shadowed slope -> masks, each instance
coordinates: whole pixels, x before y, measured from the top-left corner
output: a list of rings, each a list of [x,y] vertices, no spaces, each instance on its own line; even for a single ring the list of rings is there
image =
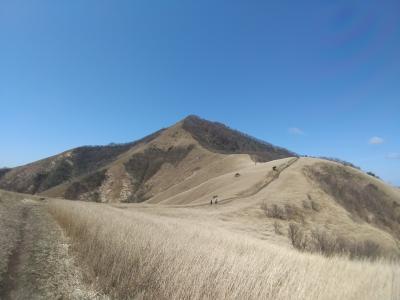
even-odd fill
[[[157,137],[160,133],[160,131],[132,143],[103,146],[85,146],[73,149],[51,157],[42,160],[9,170],[0,179],[0,188],[12,191],[35,194],[42,192],[63,183],[84,175],[92,173],[105,166],[114,160],[121,154],[136,146],[141,143],[146,143]]]
[[[257,139],[241,132],[232,129],[218,122],[211,122],[193,115],[184,119],[182,127],[192,135],[202,146],[211,151],[226,154],[249,154],[255,161],[264,162],[287,157],[297,156],[296,154],[285,149]]]

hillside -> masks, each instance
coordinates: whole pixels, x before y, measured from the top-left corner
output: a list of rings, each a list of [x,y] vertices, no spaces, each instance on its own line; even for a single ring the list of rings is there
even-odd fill
[[[67,284],[68,293],[81,285],[87,295],[94,291],[118,299],[150,298],[158,299],[397,299],[400,292],[400,190],[344,162],[298,156],[289,151],[258,140],[221,124],[191,116],[170,127],[161,130],[138,141],[128,144],[77,148],[25,166],[0,170],[0,187],[34,195],[0,191],[0,228],[9,242],[0,247],[0,290],[5,295],[25,291],[22,278],[51,282],[50,294],[66,294],[57,288],[63,284],[40,275],[59,265],[57,259],[67,260],[77,259],[81,268],[72,268],[74,274],[85,274],[89,287],[80,280],[72,281],[68,269],[58,270],[62,282]],[[29,273],[29,261],[25,258],[42,251],[53,253],[55,263],[48,265],[42,260],[35,260],[34,270],[46,270]],[[73,258],[65,251],[60,253],[57,245],[71,243]],[[59,239],[61,227],[71,240]],[[68,201],[54,197],[76,200],[84,201]],[[37,239],[31,236],[37,231]]]
[[[104,292],[116,299],[276,299],[282,300],[353,299],[366,300],[397,299],[400,292],[400,275],[398,262],[381,260],[353,260],[336,256],[327,258],[320,255],[298,252],[284,244],[288,239],[283,229],[281,235],[275,234],[268,218],[255,217],[259,207],[253,205],[254,211],[240,209],[239,202],[234,207],[222,204],[191,207],[179,207],[139,204],[120,204],[115,207],[79,201],[49,200],[49,208],[52,214],[75,242],[75,248],[83,259],[83,265],[90,269]],[[258,229],[258,235],[253,235],[253,228]]]
[[[0,246],[0,299],[9,299],[214,299],[291,299],[295,300],[324,299],[397,299],[400,292],[400,272],[398,261],[379,259],[375,260],[371,253],[352,252],[356,255],[348,260],[346,252],[327,258],[317,253],[298,252],[290,244],[291,236],[281,227],[280,234],[274,228],[273,221],[276,216],[269,216],[264,213],[262,203],[244,198],[211,205],[151,205],[144,203],[111,205],[56,199],[43,200],[43,197],[0,191]],[[281,186],[277,182],[288,183],[297,170],[321,163],[291,159],[280,161],[279,176],[274,176],[262,190],[276,191]],[[365,238],[366,231],[360,231],[360,239]],[[326,211],[329,207],[321,207],[320,212]],[[366,253],[369,259],[362,258]]]
[[[43,160],[17,168],[4,170],[0,179],[0,187],[9,190],[52,197],[108,203],[132,203],[145,202],[146,213],[148,204],[158,204],[153,210],[167,214],[170,208],[194,208],[197,212],[192,216],[200,222],[206,217],[211,200],[219,202],[218,215],[213,209],[211,216],[213,220],[223,220],[220,226],[234,223],[233,227],[244,228],[253,235],[262,238],[265,234],[270,235],[271,227],[274,232],[287,232],[291,226],[298,231],[298,241],[290,241],[275,234],[271,235],[275,242],[303,250],[324,252],[328,255],[332,252],[359,252],[369,256],[398,256],[400,252],[400,191],[349,165],[321,159],[298,157],[292,152],[258,140],[240,132],[229,128],[220,123],[207,121],[195,116],[190,116],[170,127],[159,131],[135,142],[119,145],[77,148]],[[265,221],[270,228],[266,232]]]
[[[208,166],[182,181],[159,193],[142,204],[133,206],[122,204],[115,205],[125,209],[141,210],[158,215],[190,215],[191,220],[200,224],[214,222],[216,227],[236,228],[262,240],[266,239],[286,247],[294,247],[301,251],[322,252],[326,255],[346,253],[352,256],[363,256],[374,257],[381,256],[398,257],[400,253],[400,191],[379,180],[351,167],[325,160],[312,158],[288,158],[255,164],[247,156],[235,155]],[[298,231],[297,240],[289,240],[287,234],[290,226],[295,226]],[[223,174],[208,178],[207,173],[217,174],[215,170],[224,170]],[[210,200],[218,200],[218,205],[210,205]],[[162,178],[153,178],[153,183]]]
[[[258,140],[247,135],[231,129],[221,124],[207,121],[195,116],[190,116],[169,128],[161,130],[135,142],[119,145],[79,147],[45,159],[23,166],[11,169],[5,169],[0,172],[0,188],[12,191],[73,199],[82,199],[100,202],[140,202],[150,198],[192,175],[209,164],[216,163],[224,159],[232,160],[233,165],[229,166],[225,169],[215,170],[215,174],[208,172],[207,177],[217,176],[235,168],[234,162],[236,158],[230,158],[229,154],[242,154],[256,161],[267,161],[296,155],[289,151]]]

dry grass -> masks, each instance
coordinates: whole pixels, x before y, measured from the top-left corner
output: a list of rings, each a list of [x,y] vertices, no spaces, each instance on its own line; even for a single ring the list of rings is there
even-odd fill
[[[352,261],[337,257],[326,258],[318,255],[306,254],[274,246],[246,235],[236,234],[215,226],[203,224],[199,226],[187,219],[158,216],[154,217],[144,212],[120,209],[98,204],[58,200],[49,203],[49,210],[75,242],[75,249],[85,265],[89,267],[105,291],[119,299],[129,298],[164,299],[397,299],[400,292],[400,269],[398,264],[381,261]]]
[[[262,202],[261,207],[267,217],[272,218],[284,220],[296,220],[302,222],[304,222],[304,214],[301,209],[293,205],[287,204],[286,204],[282,207],[276,204],[269,206],[266,202]]]
[[[26,195],[0,191],[0,299],[67,299],[71,300],[98,299],[107,299],[86,285],[80,269],[76,267],[75,260],[69,253],[69,242],[62,230],[48,213],[44,202],[39,200],[39,197],[30,197]]]
[[[321,164],[318,164],[304,168],[304,172],[308,177],[316,182],[322,190],[333,198],[339,204],[351,214],[355,221],[361,220],[374,225],[390,233],[396,238],[400,239],[400,204],[397,202],[383,190],[373,183],[368,180],[369,178],[358,174],[356,175],[351,169],[347,169],[337,165]]]
[[[342,257],[347,257],[350,259],[359,259],[366,258],[371,260],[375,260],[379,258],[386,258],[392,260],[398,260],[399,258],[398,254],[391,253],[387,253],[382,249],[380,245],[373,241],[367,239],[360,241],[353,241],[342,236],[337,236],[322,229],[314,229],[309,233],[299,224],[291,222],[288,227],[288,237],[293,247],[301,251],[306,251],[314,253],[318,253],[327,256],[331,256],[338,255]]]

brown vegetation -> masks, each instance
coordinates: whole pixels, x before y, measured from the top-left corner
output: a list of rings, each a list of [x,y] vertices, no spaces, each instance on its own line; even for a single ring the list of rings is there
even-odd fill
[[[326,256],[332,256],[337,255],[349,257],[351,259],[359,259],[366,258],[374,260],[382,256],[385,256],[385,254],[379,245],[373,241],[369,240],[357,241],[352,241],[346,238],[337,236],[326,231],[319,229],[312,230],[308,235],[307,231],[300,225],[295,223],[289,223],[288,234],[289,239],[293,247],[301,251],[306,251],[314,253],[319,253]],[[398,259],[398,257],[389,256],[389,258],[393,258]]]
[[[220,123],[207,121],[196,116],[188,116],[183,122],[183,128],[189,132],[202,146],[209,150],[220,153],[229,154],[235,154],[244,153],[249,154],[255,161],[264,162],[289,157],[297,156],[296,154],[287,150],[262,141],[238,131],[230,128]]]
[[[352,217],[358,218],[363,221],[373,224],[393,234],[397,239],[400,238],[400,204],[393,200],[383,191],[376,185],[367,181],[360,175],[356,175],[345,168],[335,165],[321,164],[311,167],[306,167],[303,172],[311,179],[317,183],[322,190],[333,198],[338,203],[349,212]]]
[[[149,142],[159,136],[161,130],[135,142],[123,144],[116,144],[105,146],[85,146],[76,148],[58,155],[41,160],[24,166],[11,169],[4,169],[4,171],[0,171],[0,188],[17,192],[34,194],[42,192],[69,181],[72,180],[78,181],[80,177],[97,172],[118,157],[118,156],[141,143]]]
[[[75,242],[74,248],[84,265],[88,267],[106,292],[119,299],[132,299],[136,297],[148,299],[388,299],[395,296],[399,288],[398,265],[383,262],[351,261],[342,258],[334,257],[327,259],[317,255],[305,254],[273,246],[268,243],[211,226],[198,226],[195,222],[186,221],[181,218],[157,217],[132,210],[123,210],[91,203],[60,201],[50,202],[50,211]],[[296,237],[298,233],[293,226],[292,236]]]
[[[308,199],[302,202],[303,208],[288,204],[282,205],[272,204],[268,205],[265,201],[261,203],[261,208],[268,218],[277,219],[288,222],[287,233],[291,245],[297,250],[315,253],[319,253],[326,256],[331,256],[336,255],[349,257],[351,259],[359,259],[364,258],[375,259],[379,257],[395,258],[399,258],[399,253],[392,251],[385,251],[374,241],[368,239],[360,240],[353,240],[341,235],[330,232],[321,228],[312,230],[312,226],[306,222],[306,217],[312,213],[320,212],[321,208],[320,204],[313,200],[310,195],[307,195]],[[277,221],[273,221],[274,231],[277,235],[282,235],[282,225]]]
[[[318,156],[320,157],[315,157],[317,158],[330,161],[341,164],[341,165],[354,168],[358,170],[362,169],[354,164],[344,160],[337,158],[332,157]],[[312,157],[311,155],[310,157]]]
[[[175,148],[171,147],[167,150],[165,150],[154,147],[149,148],[142,152],[135,154],[124,164],[126,171],[130,174],[134,181],[133,183],[134,189],[133,193],[128,202],[141,202],[147,199],[144,196],[146,190],[145,183],[155,174],[156,174],[164,163],[168,163],[174,165],[176,165],[186,157],[193,148],[193,145],[185,147],[177,147]]]
[[[152,196],[151,187],[146,186],[146,182],[161,169],[162,165],[169,163],[176,167],[180,160],[184,159],[190,151],[186,147],[190,146],[198,148],[198,161],[191,160],[197,164],[192,168],[201,168],[202,162],[206,165],[211,163],[211,159],[224,159],[224,156],[214,154],[246,154],[257,161],[267,161],[294,156],[295,154],[287,150],[256,139],[240,132],[229,128],[222,124],[207,121],[194,116],[191,116],[167,129],[163,129],[135,142],[123,144],[110,144],[106,146],[87,146],[76,148],[48,158],[23,166],[7,170],[0,170],[0,188],[23,193],[35,194],[39,193],[51,196],[62,197],[67,189],[70,198],[87,193],[83,183],[79,185],[80,180],[103,169],[110,170],[106,189],[101,190],[101,201],[114,202],[118,201],[141,202]],[[165,186],[154,188],[159,192],[170,185],[177,183],[171,179]],[[194,171],[184,167],[185,176]],[[95,200],[98,198],[92,195],[86,200]],[[173,173],[169,176],[173,178],[177,175]],[[111,199],[118,196],[120,199]]]
[[[276,204],[269,205],[264,202],[261,205],[261,207],[267,217],[272,218],[283,220],[297,220],[303,222],[304,220],[304,215],[301,209],[293,205],[287,204],[283,205],[285,206],[280,206]]]
[[[84,284],[83,276],[69,250],[69,242],[62,230],[55,221],[48,213],[44,202],[26,198],[26,195],[11,193],[0,191],[0,299],[81,299],[103,299],[100,294]]]
[[[80,196],[85,195],[85,200],[93,201],[98,202],[100,198],[98,191],[98,189],[106,178],[106,170],[102,170],[86,176],[79,181],[74,182],[69,186],[65,192],[64,196],[66,199],[75,200],[80,199]]]

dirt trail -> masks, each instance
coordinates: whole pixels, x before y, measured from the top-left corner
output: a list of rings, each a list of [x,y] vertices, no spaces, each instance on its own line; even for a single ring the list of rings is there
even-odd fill
[[[276,170],[271,170],[262,181],[258,182],[248,189],[243,191],[235,196],[233,197],[218,200],[218,205],[227,204],[235,200],[240,199],[248,198],[255,195],[265,188],[274,181],[279,178],[280,174],[285,170],[297,162],[299,158],[295,157],[289,161],[279,166],[278,166]],[[167,205],[170,207],[201,207],[208,206],[211,204],[207,201],[206,203],[189,204],[179,205]]]
[[[18,230],[18,234],[16,242],[14,247],[11,253],[8,258],[8,262],[6,271],[0,284],[0,299],[7,299],[11,298],[11,293],[15,290],[17,286],[18,276],[18,268],[20,264],[22,250],[22,246],[24,238],[26,223],[26,216],[27,218],[29,207],[22,207],[22,218],[20,226]]]
[[[82,272],[77,266],[74,259],[69,253],[68,249],[69,245],[68,241],[59,227],[48,213],[43,203],[28,199],[9,201],[3,195],[0,204],[0,236],[7,236],[7,241],[0,237],[0,243],[8,243],[0,247],[0,300],[17,299],[93,299],[99,298],[93,290],[84,282]],[[13,217],[7,218],[7,214]]]

